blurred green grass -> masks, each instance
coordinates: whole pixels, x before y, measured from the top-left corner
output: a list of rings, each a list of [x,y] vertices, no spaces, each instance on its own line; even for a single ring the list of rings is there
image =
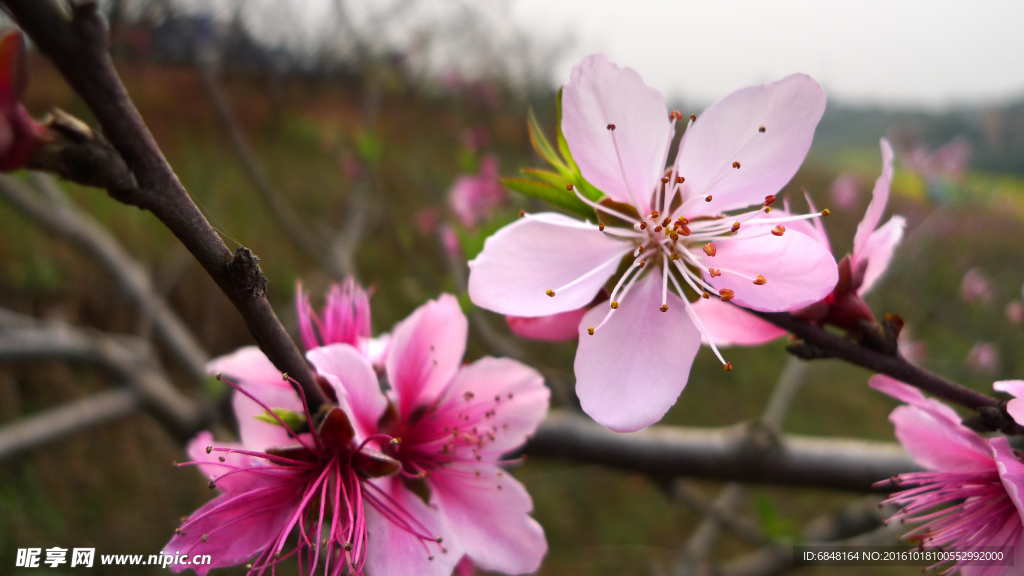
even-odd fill
[[[377,125],[360,125],[358,85],[288,84],[285,111],[274,111],[257,82],[233,78],[226,87],[264,167],[290,204],[314,226],[341,224],[354,187],[337,165],[338,148],[357,146],[347,135],[371,130],[382,146],[375,178],[374,222],[358,252],[357,265],[362,283],[373,287],[374,332],[385,331],[425,300],[455,289],[436,238],[417,232],[415,220],[419,210],[445,207],[445,192],[459,172],[462,129],[484,126],[505,175],[539,163],[528,146],[524,100],[505,94],[498,109],[483,108],[454,95],[425,94],[409,84],[390,87]],[[990,391],[991,381],[1022,375],[1021,329],[1007,322],[1001,307],[1020,297],[1024,243],[1024,181],[1020,177],[972,172],[948,205],[932,205],[921,182],[905,172],[897,177],[890,211],[908,216],[910,229],[889,274],[867,299],[876,313],[898,312],[929,352],[924,366],[978,390]],[[155,553],[165,544],[179,520],[211,497],[198,473],[170,467],[183,452],[149,417],[137,416],[96,428],[8,463],[0,469],[0,557],[6,563],[20,546],[96,546],[99,553]],[[173,166],[208,218],[229,241],[249,247],[260,256],[271,286],[268,295],[285,324],[294,331],[293,292],[298,278],[317,295],[330,280],[288,242],[238,166],[195,77],[189,70],[125,67],[125,82]],[[541,574],[650,574],[654,565],[666,565],[701,519],[644,477],[573,463],[529,461],[515,471],[534,497],[536,516],[547,532],[550,550]],[[0,202],[0,301],[5,307],[115,332],[137,333],[140,323],[135,311],[123,305],[110,279],[85,255],[46,234]],[[252,342],[238,315],[197,265],[173,273],[184,257],[174,238],[150,214],[118,204],[97,190],[67,187],[76,202],[105,223],[156,276],[167,280],[170,301],[214,356]],[[686,390],[663,422],[691,426],[728,425],[758,417],[786,360],[783,341],[758,348],[725,351],[737,370],[726,374],[708,351],[699,353]],[[892,440],[887,415],[895,403],[866,387],[869,372],[834,361],[815,362],[783,428],[792,433]],[[91,370],[53,362],[0,366],[0,424],[113,384]],[[786,190],[800,207],[799,189],[806,186],[819,207],[830,206],[829,185],[837,173],[853,171],[872,183],[881,167],[877,149],[860,148],[809,161]],[[857,494],[753,486],[751,493],[770,502],[782,522],[795,526],[856,499]],[[87,117],[87,113],[44,62],[35,61],[28,103],[33,112],[57,105]],[[838,257],[847,251],[868,198],[866,188],[855,208],[834,211],[826,224]],[[993,280],[994,303],[968,307],[959,298],[960,279],[972,266],[982,269]],[[575,344],[522,344],[539,366],[571,375]],[[992,341],[1002,354],[995,374],[971,372],[963,360],[977,341]],[[543,127],[553,123],[553,94],[533,100]],[[721,559],[746,551],[742,544],[725,536],[714,552]],[[472,252],[494,224],[464,236],[466,250]],[[156,574],[156,570],[110,568],[95,568],[95,574]],[[514,198],[495,222],[509,221],[527,202]],[[471,340],[470,358],[487,353],[481,341]],[[920,568],[874,570],[874,574],[911,574]],[[867,569],[851,568],[826,573],[861,574]],[[485,313],[495,326],[504,329],[500,317]],[[752,502],[743,511],[757,516]],[[717,485],[701,484],[711,494]]]

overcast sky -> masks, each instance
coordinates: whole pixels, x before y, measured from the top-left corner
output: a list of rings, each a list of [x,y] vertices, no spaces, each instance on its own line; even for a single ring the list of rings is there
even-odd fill
[[[710,102],[738,88],[783,77],[797,71],[810,74],[824,86],[831,98],[848,102],[939,107],[965,102],[990,102],[1024,97],[1024,0],[860,0],[845,2],[834,0],[629,0],[511,0],[512,20],[543,38],[568,34],[575,40],[555,67],[554,83],[565,83],[572,65],[587,53],[604,52],[615,62],[638,70],[648,84],[668,94],[696,102]]]

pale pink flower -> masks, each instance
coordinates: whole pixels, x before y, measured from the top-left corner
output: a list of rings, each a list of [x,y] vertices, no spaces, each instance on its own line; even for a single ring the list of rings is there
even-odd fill
[[[830,324],[849,330],[858,330],[862,321],[874,322],[873,314],[863,299],[885,273],[903,236],[906,222],[902,216],[894,215],[884,225],[879,226],[889,198],[893,169],[893,151],[888,141],[883,138],[880,142],[883,165],[882,172],[876,181],[868,207],[856,230],[852,253],[840,260],[838,282],[824,299],[794,313],[818,325]],[[697,301],[694,308],[707,327],[713,342],[719,346],[734,345],[759,345],[784,335],[785,331],[747,312],[715,300]],[[828,238],[819,220],[795,222],[792,226],[819,241],[825,248],[831,250]]]
[[[498,181],[498,170],[497,159],[493,156],[487,156],[482,159],[478,174],[474,176],[459,176],[449,194],[449,204],[463,225],[471,229],[477,224],[490,218],[496,208],[506,200],[507,195]]]
[[[380,414],[387,402],[378,387],[376,374],[364,357],[348,344],[334,344],[331,371],[321,371],[338,405],[330,408],[315,427],[304,402],[258,348],[248,347],[210,362],[207,368],[211,373],[224,373],[238,379],[234,402],[241,444],[215,443],[206,431],[188,445],[193,462],[210,480],[210,486],[224,492],[185,519],[163,553],[210,554],[213,564],[194,568],[200,576],[215,568],[248,563],[249,574],[273,573],[279,563],[296,556],[300,574],[353,574],[394,575],[417,574],[450,575],[461,553],[457,547],[447,555],[440,536],[445,530],[437,513],[419,499],[388,489],[390,480],[382,477],[399,471],[399,462],[369,447],[364,423]],[[376,389],[376,396],[351,397],[339,382],[353,389]],[[292,538],[298,542],[291,551],[284,550]],[[179,572],[191,566],[174,565],[172,571]]]
[[[967,271],[963,277],[960,289],[962,298],[968,305],[983,304],[988,304],[992,301],[993,295],[990,281],[986,275],[976,268],[972,268]]]
[[[785,227],[807,216],[766,215],[776,192],[790,180],[804,159],[825,106],[825,94],[812,78],[796,74],[777,82],[742,89],[717,102],[687,127],[676,159],[666,173],[668,154],[679,112],[668,113],[662,93],[645,85],[637,72],[615,66],[601,54],[585,58],[573,70],[562,96],[562,131],[583,177],[608,197],[600,204],[575,194],[597,210],[603,224],[582,222],[554,212],[527,215],[489,238],[481,254],[470,263],[469,294],[476,305],[507,315],[536,318],[577,310],[589,305],[626,259],[626,270],[614,284],[608,303],[590,308],[579,325],[580,340],[575,362],[578,395],[584,410],[599,422],[616,431],[634,431],[658,421],[682,393],[703,330],[692,312],[683,287],[763,311],[793,310],[820,300],[834,287],[838,274],[831,253],[813,238]],[[757,207],[743,214],[733,212],[753,205]]]
[[[897,438],[917,463],[928,471],[902,474],[880,484],[893,483],[899,490],[885,502],[902,508],[888,522],[924,523],[902,537],[914,541],[920,541],[925,548],[957,549],[968,546],[1013,546],[1014,566],[988,566],[957,564],[953,566],[966,576],[1015,574],[1024,561],[1024,500],[1024,466],[1004,435],[986,439],[961,424],[960,418],[955,411],[938,401],[924,397],[919,390],[883,375],[876,375],[869,380],[871,387],[908,404],[896,408],[890,415]]]
[[[1006,319],[1013,324],[1018,325],[1024,323],[1024,303],[1018,300],[1013,300],[1006,305],[1005,310]]]
[[[840,208],[847,209],[851,208],[855,205],[860,194],[859,187],[859,179],[856,175],[850,174],[842,174],[834,180],[831,186],[831,197],[836,206]]]
[[[968,368],[975,371],[980,372],[994,373],[998,370],[1000,361],[998,348],[994,344],[987,342],[978,342],[972,347],[967,356],[965,363]]]
[[[475,565],[485,570],[517,574],[536,571],[548,547],[541,526],[529,516],[533,503],[522,485],[500,468],[502,455],[520,448],[547,414],[549,393],[540,374],[515,360],[488,358],[462,365],[469,325],[454,296],[445,295],[423,306],[394,328],[386,365],[390,404],[367,411],[374,416],[358,423],[365,430],[397,439],[394,443],[384,442],[380,449],[401,462],[404,477],[382,479],[398,493],[428,501],[438,512],[445,528],[445,545],[463,551]],[[321,374],[332,373],[336,346],[310,351],[309,359]],[[364,397],[375,398],[380,390],[364,381],[342,382],[353,403]],[[363,390],[353,386],[365,384],[373,389]]]
[[[384,333],[376,338],[371,338],[371,322],[369,294],[349,276],[342,284],[332,283],[325,297],[325,303],[320,315],[313,309],[308,295],[303,292],[301,281],[296,286],[296,306],[301,338],[304,349],[309,350],[326,345],[338,343],[348,344],[360,351],[375,367],[382,367],[390,336]]]

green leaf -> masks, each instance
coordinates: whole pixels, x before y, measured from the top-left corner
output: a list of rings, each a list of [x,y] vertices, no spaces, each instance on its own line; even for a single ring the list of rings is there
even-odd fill
[[[520,172],[558,187],[565,187],[566,184],[572,183],[572,180],[560,174],[551,171],[533,168],[522,168]]]
[[[306,423],[306,419],[304,415],[294,411],[280,408],[272,408],[273,414],[277,414],[277,419],[269,411],[254,417],[258,420],[280,426],[283,421],[287,426],[293,430],[300,430]]]
[[[531,142],[537,153],[556,169],[567,176],[571,174],[569,168],[564,164],[559,156],[551,146],[541,130],[531,106],[528,110],[528,129]]]
[[[581,201],[571,192],[567,191],[564,187],[560,187],[541,181],[516,178],[500,178],[500,182],[509,189],[570,211],[585,218],[595,218],[594,210]]]

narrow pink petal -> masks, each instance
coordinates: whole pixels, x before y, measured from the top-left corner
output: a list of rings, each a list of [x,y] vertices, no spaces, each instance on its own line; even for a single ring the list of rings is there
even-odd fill
[[[342,387],[360,436],[364,438],[376,432],[378,420],[387,407],[387,399],[381,390],[377,377],[367,358],[349,344],[333,344],[311,350],[307,354],[308,360],[320,374],[337,378],[335,385]]]
[[[813,218],[815,219],[793,221],[785,224],[787,229],[799,232],[808,236],[822,244],[827,249],[831,252],[830,243],[821,221],[821,218]],[[780,218],[794,215],[789,207],[788,197],[783,203],[784,208],[780,210],[774,207],[770,215],[764,215],[764,218]],[[809,206],[809,213],[817,212],[808,194],[807,199]]]
[[[885,273],[892,259],[895,250],[902,240],[906,222],[902,216],[895,215],[885,225],[872,232],[860,253],[855,253],[854,257],[857,262],[868,261],[861,286],[857,290],[858,295],[864,296]]]
[[[219,506],[233,497],[234,502],[186,527],[184,535],[175,535],[163,549],[163,553],[173,555],[178,552],[211,556],[212,564],[197,566],[174,565],[170,571],[180,572],[193,567],[200,576],[204,576],[210,569],[233,566],[252,560],[262,551],[269,547],[287,526],[301,499],[302,483],[283,478],[275,490],[263,490],[253,493],[251,497],[233,494],[223,494],[205,504],[194,512],[192,516],[196,517]],[[204,534],[208,536],[207,541],[202,540]]]
[[[610,309],[600,304],[588,312],[580,325],[580,341],[574,365],[577,379],[576,391],[584,411],[598,422],[617,432],[636,431],[657,422],[675,402],[685,386],[693,359],[700,346],[700,333],[687,314],[681,300],[671,294],[668,300],[669,311],[661,313],[661,282],[658,274],[649,274],[635,285],[606,324],[590,336],[587,327],[597,327]]]
[[[630,189],[640,210],[646,212],[651,195],[664,170],[664,159],[671,128],[663,94],[647,86],[636,71],[613,64],[602,54],[587,56],[574,67],[562,93],[562,129],[571,152],[585,179],[616,201],[631,203]],[[614,136],[618,145],[618,156],[609,125],[615,125]]]
[[[617,254],[626,254],[633,244],[604,234],[595,227],[556,213],[542,213],[523,218],[499,231],[487,239],[480,255],[470,263],[468,290],[473,304],[503,314],[531,317],[544,316],[578,309],[590,303],[619,265]],[[589,273],[588,277],[571,287],[557,291],[554,297],[547,296],[547,290],[556,290]]]
[[[833,256],[827,248],[812,238],[793,230],[788,230],[781,236],[770,235],[746,240],[729,240],[718,243],[716,256],[704,259],[703,265],[741,273],[747,278],[725,272],[714,279],[705,273],[705,280],[718,290],[731,289],[735,294],[734,303],[760,311],[773,312],[795,310],[820,301],[832,291],[838,281],[838,269]],[[761,274],[768,282],[763,285],[755,285],[752,280]],[[747,229],[766,229],[768,226],[756,226]]]
[[[792,178],[802,163],[810,147],[816,127],[825,109],[826,95],[816,81],[804,74],[794,74],[776,82],[744,88],[723,98],[699,115],[687,132],[676,161],[678,174],[685,177],[684,193],[687,197],[713,195],[714,201],[708,204],[709,209],[720,212],[762,203],[766,195],[775,194]],[[732,168],[735,161],[740,167]]]
[[[247,346],[227,355],[215,359],[206,365],[207,371],[212,374],[222,374],[272,408],[280,408],[302,413],[303,409],[301,401],[289,382],[284,380],[281,373],[256,346]],[[256,419],[267,412],[260,405],[242,393],[234,391],[233,405],[239,427],[239,436],[247,449],[261,451],[269,447],[285,445],[293,442],[287,431],[278,424],[273,424]]]
[[[426,504],[416,495],[403,487],[395,476],[372,480],[376,486],[380,486],[389,497],[401,507],[402,515],[410,525],[415,524],[417,530],[426,530],[425,535],[433,538],[440,537],[444,540],[440,545],[432,540],[424,540],[405,529],[379,511],[369,502],[364,502],[366,517],[368,540],[366,563],[366,573],[375,576],[450,576],[463,553],[458,541],[443,525],[438,513]],[[372,490],[367,490],[367,494],[377,494]]]
[[[954,426],[960,426],[961,418],[955,410],[938,400],[924,396],[922,392],[917,388],[882,374],[878,374],[869,378],[869,387],[910,405],[934,414],[936,418],[940,419]]]
[[[868,242],[870,236],[881,220],[886,208],[890,193],[890,186],[893,175],[893,164],[894,154],[889,141],[883,138],[880,142],[883,164],[882,173],[876,181],[872,194],[872,198],[862,220],[858,225],[855,235],[853,253],[858,254],[863,252]]]
[[[702,323],[711,341],[718,347],[737,346],[755,346],[763,344],[785,335],[786,331],[757,317],[737,306],[724,302],[717,298],[700,299],[692,304],[693,309]]]
[[[476,566],[484,570],[513,574],[525,574],[537,571],[547,550],[547,544],[542,527],[529,515],[534,505],[523,485],[495,465],[457,462],[437,470],[429,479],[432,494],[446,525]]]
[[[1024,524],[1024,464],[1019,459],[1010,445],[1007,436],[997,436],[989,440],[998,469],[1000,478],[1008,494],[1013,501],[1018,512],[1019,520]]]
[[[245,346],[232,353],[216,358],[206,365],[206,372],[211,375],[222,374],[230,378],[237,383],[242,382],[255,385],[288,389],[292,388],[287,381],[283,380],[281,371],[277,369],[257,346]]]
[[[997,381],[992,385],[995,390],[1007,393],[1012,395],[1016,398],[1010,400],[1007,404],[1007,411],[1012,418],[1019,424],[1024,423],[1024,380],[1009,380],[1005,381]]]
[[[404,416],[408,416],[415,407],[438,396],[456,374],[464,356],[468,332],[468,323],[455,297],[449,294],[442,294],[438,299],[424,304],[394,328],[385,364],[389,382],[397,398],[399,411]]]
[[[986,440],[960,424],[953,424],[931,412],[915,406],[898,406],[890,415],[890,420],[895,424],[895,435],[917,464],[929,469],[948,472],[981,472],[992,469],[994,465]]]
[[[579,323],[587,311],[586,307],[547,316],[536,317],[506,316],[506,321],[512,332],[519,336],[536,340],[558,342],[577,339]]]
[[[549,407],[550,390],[544,384],[543,377],[535,370],[517,361],[511,359],[485,357],[461,369],[446,391],[446,402],[467,413],[480,415],[489,410],[493,410],[493,416],[487,418],[479,417],[478,421],[455,422],[451,425],[468,427],[479,422],[487,429],[493,429],[494,440],[483,446],[487,451],[500,455],[523,445],[545,417]]]

